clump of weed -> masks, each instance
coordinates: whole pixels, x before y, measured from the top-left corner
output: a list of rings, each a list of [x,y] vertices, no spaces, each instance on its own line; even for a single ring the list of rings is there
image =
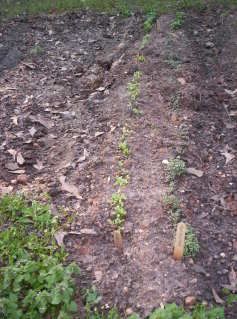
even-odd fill
[[[129,106],[135,115],[136,114],[141,114],[137,106],[137,99],[139,98],[140,94],[140,81],[142,76],[142,72],[141,71],[137,71],[135,72],[134,72],[132,81],[128,83],[129,102]]]
[[[188,225],[185,236],[185,241],[184,256],[188,256],[195,257],[198,253],[200,249],[200,246],[196,235],[193,230],[191,226]]]
[[[169,212],[173,223],[175,224],[180,221],[182,211],[181,210],[180,206],[180,202],[178,198],[178,197],[173,194],[166,194],[163,198],[163,203],[168,212]]]
[[[220,307],[214,307],[210,309],[208,309],[202,305],[200,305],[196,306],[192,313],[187,311],[182,307],[175,304],[168,304],[163,308],[157,309],[154,311],[152,313],[149,317],[149,319],[202,319],[225,319],[224,310],[224,308]]]
[[[168,178],[170,182],[174,181],[176,178],[182,176],[186,171],[186,166],[184,161],[177,157],[178,158],[173,159],[168,162],[167,167]]]
[[[72,314],[77,311],[77,306],[73,299],[75,291],[74,281],[72,276],[80,270],[74,263],[64,267],[65,252],[57,246],[53,236],[58,226],[57,220],[51,214],[48,206],[34,201],[28,201],[20,196],[5,196],[0,201],[0,218],[1,222],[0,243],[0,252],[1,258],[0,267],[0,314],[2,318],[13,319],[33,318],[38,319],[49,318],[72,318]]]
[[[171,23],[171,28],[174,30],[180,29],[183,26],[184,22],[185,16],[184,12],[176,12],[175,18],[174,19]]]

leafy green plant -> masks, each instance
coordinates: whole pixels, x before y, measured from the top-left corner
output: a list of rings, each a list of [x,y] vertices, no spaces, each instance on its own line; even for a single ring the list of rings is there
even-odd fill
[[[115,180],[115,185],[122,187],[126,186],[127,185],[129,180],[129,176],[127,175],[125,176],[117,176]]]
[[[202,305],[198,305],[194,310],[193,312],[189,312],[185,311],[183,307],[178,306],[175,304],[168,304],[162,309],[156,309],[149,317],[149,319],[225,319],[224,310],[222,307],[214,307],[210,309],[208,309]]]
[[[26,201],[23,197],[17,196],[5,196],[0,201],[0,217],[1,222],[0,243],[0,254],[1,258],[0,263],[0,317],[6,319],[42,319],[48,317],[60,319],[67,319],[72,318],[72,314],[77,310],[77,306],[73,299],[75,293],[75,289],[73,275],[79,272],[78,268],[74,263],[64,267],[62,263],[65,258],[65,254],[63,250],[58,248],[54,239],[54,234],[58,226],[58,222],[51,214],[48,205],[42,205],[35,201],[31,202]]]
[[[143,50],[149,42],[150,38],[150,35],[149,34],[145,34],[143,38],[140,46],[140,50]]]
[[[125,208],[125,204],[126,196],[119,191],[116,193],[112,194],[111,201],[114,212],[114,217],[112,221],[114,225],[118,228],[122,227],[124,223],[126,216],[127,213]]]
[[[174,181],[176,178],[182,176],[186,171],[186,166],[184,161],[177,157],[178,158],[173,159],[168,162],[167,167],[168,178],[170,182]]]
[[[146,60],[144,55],[142,54],[138,54],[136,57],[137,62],[139,62],[144,63]]]
[[[119,149],[125,157],[128,157],[130,155],[130,151],[129,146],[126,140],[125,141],[121,141],[119,144]]]
[[[147,33],[149,33],[151,30],[156,20],[157,15],[154,11],[150,11],[147,15],[146,19],[144,23],[144,31]]]
[[[176,12],[175,18],[174,19],[171,23],[171,28],[174,30],[180,29],[183,25],[185,17],[185,16],[184,12]]]
[[[191,226],[188,226],[187,229],[185,236],[185,243],[184,252],[184,256],[188,256],[195,257],[198,253],[200,250],[200,246],[196,235],[193,230]]]

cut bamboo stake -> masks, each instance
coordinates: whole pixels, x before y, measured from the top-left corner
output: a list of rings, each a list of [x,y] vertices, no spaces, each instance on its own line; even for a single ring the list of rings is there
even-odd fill
[[[176,234],[174,246],[174,251],[173,256],[175,260],[181,260],[183,257],[184,253],[185,239],[186,227],[185,223],[181,222],[177,224],[177,227]]]
[[[117,249],[121,252],[123,251],[123,240],[122,235],[120,230],[115,230],[113,233],[114,240],[114,244]]]

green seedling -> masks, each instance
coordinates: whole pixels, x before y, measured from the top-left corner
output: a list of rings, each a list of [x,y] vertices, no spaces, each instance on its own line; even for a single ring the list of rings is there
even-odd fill
[[[144,55],[142,54],[138,54],[136,57],[137,62],[144,63],[146,60]]]
[[[124,194],[123,194],[118,191],[117,193],[112,194],[111,202],[114,210],[114,217],[112,221],[113,223],[118,229],[122,227],[124,223],[126,216],[127,213],[125,207],[125,202],[126,198]]]
[[[200,250],[200,246],[196,235],[193,230],[191,226],[188,226],[187,229],[185,236],[185,241],[184,256],[188,256],[195,257],[198,253]]]
[[[144,30],[147,34],[148,33],[151,31],[154,24],[156,20],[157,15],[154,11],[150,11],[152,12],[149,12],[144,23]]]
[[[180,202],[176,195],[170,194],[172,195],[166,194],[163,198],[163,203],[165,207],[170,214],[172,221],[175,225],[177,223],[180,221],[181,215],[182,212],[180,206]]]
[[[171,23],[171,28],[174,30],[180,29],[183,26],[184,22],[185,16],[184,12],[177,12],[174,19]]]
[[[147,34],[143,37],[140,47],[140,50],[142,50],[146,47],[149,42],[150,38],[150,36],[151,35]]]
[[[126,140],[125,141],[121,141],[119,144],[119,149],[124,156],[127,157],[130,155],[130,151],[129,146]]]
[[[127,186],[129,181],[129,176],[127,175],[125,176],[117,176],[115,180],[115,185],[122,187]]]
[[[167,168],[168,178],[170,182],[174,181],[176,178],[182,176],[186,171],[186,166],[184,161],[178,158],[176,158],[171,160],[170,160],[167,165]]]
[[[154,311],[152,313],[148,318],[151,319],[200,319],[225,319],[224,310],[224,308],[220,307],[214,307],[210,309],[208,309],[205,307],[201,305],[196,306],[194,310],[191,312],[192,311],[187,311],[182,307],[175,304],[168,304],[162,309],[157,309]]]

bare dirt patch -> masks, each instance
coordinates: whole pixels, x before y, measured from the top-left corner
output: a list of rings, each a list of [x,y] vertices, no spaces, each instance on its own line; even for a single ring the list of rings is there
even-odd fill
[[[77,261],[83,271],[78,283],[80,289],[94,283],[102,297],[103,304],[116,305],[123,312],[130,308],[144,316],[161,303],[176,301],[182,303],[186,296],[195,295],[199,301],[214,303],[211,288],[221,291],[222,285],[227,284],[230,267],[236,267],[237,258],[236,243],[236,116],[236,50],[236,13],[218,16],[216,12],[205,12],[200,15],[190,14],[183,29],[173,32],[170,27],[171,16],[162,16],[152,30],[149,43],[141,52],[145,57],[145,63],[138,63],[136,59],[143,36],[142,25],[143,19],[139,14],[128,18],[83,12],[79,14],[39,17],[27,21],[15,20],[1,27],[0,68],[1,73],[0,84],[1,176],[1,191],[25,191],[30,196],[45,199],[49,193],[52,200],[52,211],[61,218],[63,231],[71,233],[63,238],[71,260]],[[181,178],[175,191],[182,200],[182,218],[191,224],[197,233],[201,248],[199,255],[194,259],[188,258],[181,263],[172,260],[172,252],[174,228],[170,217],[162,204],[162,199],[168,188],[162,161],[179,155],[188,165],[204,172],[203,177],[185,176]],[[114,182],[119,157],[118,144],[124,124],[130,129],[128,140],[132,153],[124,164],[130,175],[129,185],[125,188],[127,216],[124,228],[124,246],[122,255],[114,246],[112,233],[113,228],[108,221],[111,217],[112,210],[109,202],[115,189]],[[143,114],[139,116],[132,114],[128,106],[127,84],[137,69],[142,70],[141,91],[138,104]],[[228,318],[234,318],[235,309],[228,309]],[[22,182],[18,175],[26,175]]]

